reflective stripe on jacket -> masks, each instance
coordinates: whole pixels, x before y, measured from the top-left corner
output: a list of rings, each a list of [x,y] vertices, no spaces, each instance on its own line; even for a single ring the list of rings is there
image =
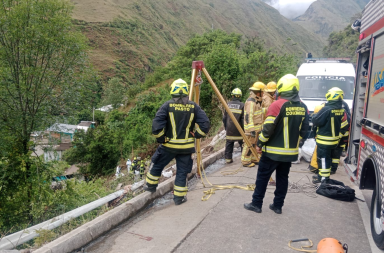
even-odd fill
[[[223,121],[226,132],[226,139],[235,141],[236,140],[241,140],[243,139],[240,133],[226,111],[225,112],[223,117]],[[239,98],[234,98],[232,101],[228,102],[228,106],[239,124],[244,129],[243,123],[244,121],[244,103],[241,102]]]
[[[204,136],[209,132],[210,127],[210,123],[208,118],[204,111],[195,103],[189,100],[186,104],[177,102],[173,99],[164,103],[158,111],[153,121],[152,128],[152,134],[157,138],[163,137],[165,135],[166,139],[166,143],[163,144],[164,148],[173,153],[182,154],[195,153],[194,139],[193,132],[195,127],[195,123],[200,126],[195,130],[201,135]]]
[[[268,111],[267,117],[263,125],[263,129],[259,136],[257,144],[258,147],[262,148],[263,154],[275,161],[288,162],[296,161],[298,159],[299,147],[299,137],[304,138],[308,130],[309,122],[308,110],[305,104],[301,102],[295,102],[284,99],[279,99],[271,104]]]

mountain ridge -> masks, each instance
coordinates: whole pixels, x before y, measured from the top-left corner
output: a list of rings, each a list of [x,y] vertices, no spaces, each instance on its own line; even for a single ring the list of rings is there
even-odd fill
[[[156,65],[165,65],[171,58],[179,47],[183,45],[195,34],[200,34],[209,31],[213,28],[241,34],[246,37],[258,37],[265,41],[266,47],[272,47],[282,53],[288,53],[303,57],[306,52],[310,51],[319,55],[325,44],[319,37],[279,14],[277,10],[259,0],[198,0],[194,1],[180,0],[160,0],[156,1],[144,0],[140,1],[132,0],[125,1],[119,0],[73,0],[75,6],[73,16],[80,28],[90,41],[92,48],[90,56],[96,68],[108,77],[117,75],[129,82],[141,81],[144,77],[146,72],[150,72]]]
[[[318,0],[313,3],[310,6],[304,14],[292,20],[309,31],[313,32],[319,35],[325,41],[332,32],[336,31],[340,31],[344,29],[350,22],[352,17],[363,10],[365,6],[370,0],[340,0],[336,1],[332,0]]]

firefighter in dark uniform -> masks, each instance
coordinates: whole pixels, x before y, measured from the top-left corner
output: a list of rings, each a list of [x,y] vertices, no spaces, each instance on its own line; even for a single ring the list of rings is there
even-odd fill
[[[331,171],[331,175],[336,173],[340,159],[348,144],[349,135],[349,131],[345,131],[339,142],[338,146],[334,149],[333,150]],[[314,153],[312,157],[311,162],[308,168],[311,172],[318,174],[317,153],[317,147],[316,145]],[[350,124],[350,122],[351,116],[349,107],[347,103],[343,100],[342,101],[342,108],[345,110],[347,118],[348,123]],[[325,105],[325,103],[323,104],[315,107],[314,115],[316,115]],[[344,93],[340,88],[336,87],[335,87],[330,90],[331,91],[333,90]],[[313,132],[317,132],[317,127],[313,125]]]
[[[316,134],[317,152],[318,175],[313,177],[313,183],[318,183],[329,178],[331,173],[332,167],[336,167],[337,168],[341,153],[338,148],[340,141],[347,133],[349,128],[348,117],[343,106],[343,96],[344,94],[342,90],[333,88],[328,91],[326,95],[327,102],[324,106],[312,119],[313,123],[317,128]]]
[[[288,176],[292,162],[298,160],[299,146],[299,137],[305,138],[309,125],[309,120],[308,111],[306,105],[300,101],[299,92],[299,81],[295,76],[288,74],[280,79],[277,85],[279,95],[279,99],[271,104],[268,110],[267,117],[263,125],[263,129],[259,136],[257,144],[257,151],[262,154],[259,165],[256,182],[256,186],[251,203],[244,204],[244,208],[259,213],[262,211],[263,200],[269,180],[273,172],[276,170],[276,184],[275,197],[273,203],[268,207],[278,214],[282,214],[282,209],[288,188]]]
[[[129,173],[131,177],[134,177],[134,173],[137,168],[138,164],[137,157],[134,157],[131,165]]]
[[[144,175],[146,167],[145,169],[145,165],[144,162],[142,159],[140,166],[140,178],[142,179]]]
[[[224,114],[223,121],[226,132],[226,140],[225,155],[225,159],[226,163],[232,163],[233,161],[232,156],[235,142],[237,141],[242,148],[243,142],[243,138],[233,122],[226,112]],[[232,101],[228,102],[228,106],[239,124],[244,129],[243,125],[244,117],[244,105],[241,101],[242,92],[239,88],[235,88],[231,93],[232,97]]]
[[[193,163],[192,157],[192,153],[195,153],[195,138],[199,139],[206,136],[210,128],[210,123],[208,118],[204,111],[194,102],[188,100],[188,84],[180,78],[172,83],[170,94],[174,97],[163,104],[157,112],[152,124],[152,133],[156,138],[158,143],[162,143],[158,148],[152,158],[153,166],[146,176],[146,183],[145,190],[151,192],[155,192],[158,185],[159,179],[164,168],[169,162],[175,158],[177,168],[174,189],[174,201],[177,206],[185,202],[188,189],[186,185],[187,181],[187,174],[191,172]],[[199,125],[194,132],[195,123]]]

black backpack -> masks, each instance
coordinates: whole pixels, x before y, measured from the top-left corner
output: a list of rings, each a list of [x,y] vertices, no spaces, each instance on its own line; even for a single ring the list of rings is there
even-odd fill
[[[321,184],[317,190],[316,193],[323,196],[337,200],[346,201],[353,201],[355,198],[355,190],[350,188],[351,187],[345,186],[342,182],[335,180],[331,179],[327,179],[321,182]]]

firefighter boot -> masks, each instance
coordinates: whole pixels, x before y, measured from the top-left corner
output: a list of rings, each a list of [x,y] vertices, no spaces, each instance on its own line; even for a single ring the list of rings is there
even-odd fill
[[[180,197],[176,196],[175,195],[174,200],[175,205],[180,205],[186,202],[187,202],[187,200],[186,196]]]
[[[270,203],[269,208],[277,214],[282,214],[282,208],[275,207],[274,204],[271,204]]]
[[[245,203],[244,206],[245,209],[256,212],[257,213],[261,213],[262,211],[262,209],[256,206],[251,203]]]
[[[147,185],[144,185],[143,189],[146,191],[153,193],[157,192],[156,191],[157,186],[150,185],[146,184]]]
[[[312,182],[314,184],[322,183],[321,182],[321,177],[319,175],[315,175],[311,178],[313,179]]]

